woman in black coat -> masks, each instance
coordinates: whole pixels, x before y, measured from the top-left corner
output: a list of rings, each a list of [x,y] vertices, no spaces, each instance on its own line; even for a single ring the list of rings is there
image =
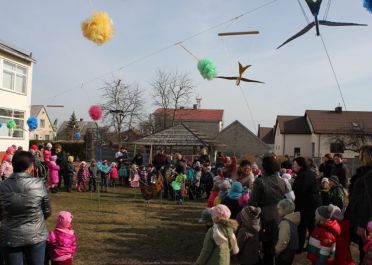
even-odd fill
[[[263,265],[270,265],[274,264],[274,249],[275,239],[278,233],[279,215],[278,217],[277,205],[280,200],[282,200],[289,191],[284,180],[279,177],[278,173],[280,169],[280,165],[273,155],[263,157],[262,164],[264,173],[261,177],[255,180],[249,203],[250,206],[260,207],[262,209],[261,216],[262,229],[260,236],[263,243]]]
[[[308,229],[309,235],[314,228],[315,222],[315,211],[317,207],[321,206],[321,199],[316,178],[314,174],[310,169],[308,164],[305,158],[301,157],[297,157],[294,161],[293,168],[297,176],[293,184],[293,190],[295,194],[295,211],[299,211],[301,215],[301,222],[298,227],[299,243],[299,253],[303,250],[306,238],[306,232]]]
[[[363,242],[367,237],[367,232],[366,228],[367,224],[372,218],[372,146],[361,146],[359,158],[361,160],[362,166],[358,168],[356,174],[351,179],[349,189],[350,194],[349,197],[349,204],[344,218],[350,220],[351,228],[351,236],[353,241],[359,245],[360,255],[360,259],[362,262],[364,255],[363,246]]]

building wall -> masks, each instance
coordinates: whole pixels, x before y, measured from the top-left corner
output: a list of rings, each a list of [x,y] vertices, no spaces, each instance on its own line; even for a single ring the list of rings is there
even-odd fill
[[[268,152],[270,148],[259,140],[260,139],[253,134],[248,132],[247,129],[237,124],[233,124],[233,125],[227,128],[218,135],[214,140],[224,145],[217,149],[229,155],[233,155],[234,153],[238,157],[242,157],[248,155],[261,155]]]
[[[193,129],[211,138],[213,138],[217,136],[220,131],[221,126],[220,123],[221,122],[204,122],[184,121],[183,124],[184,124],[192,129]],[[176,124],[178,124],[177,121]]]
[[[284,147],[284,134],[283,136],[280,132],[280,128],[278,123],[275,131],[274,144],[274,148],[273,150],[275,154],[279,155],[283,155],[284,153],[283,149]]]
[[[0,151],[5,151],[7,147],[14,144],[18,146],[22,146],[26,150],[28,150],[29,144],[29,134],[27,131],[28,127],[26,121],[30,114],[31,103],[32,81],[32,68],[33,64],[22,59],[17,59],[17,57],[8,54],[0,50],[0,109],[10,111],[14,114],[14,111],[23,112],[23,122],[18,125],[16,130],[19,134],[24,129],[21,137],[13,137],[13,130],[9,131],[6,127],[6,122],[11,118],[4,118],[5,116],[0,116],[2,126],[0,129]],[[3,80],[4,76],[3,71],[3,64],[4,60],[14,63],[27,69],[27,73],[25,94],[21,94],[10,90],[4,89],[3,84]]]
[[[53,140],[53,128],[46,111],[45,108],[42,108],[37,117],[39,127],[34,131],[30,132],[30,139],[33,140]],[[44,120],[44,127],[42,127],[41,119],[42,120]]]

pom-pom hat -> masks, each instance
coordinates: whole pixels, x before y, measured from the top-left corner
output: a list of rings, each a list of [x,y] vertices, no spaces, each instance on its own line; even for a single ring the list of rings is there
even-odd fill
[[[229,219],[231,215],[231,212],[227,206],[220,204],[216,206],[212,208],[211,208],[210,212],[213,219],[218,218],[222,218]]]

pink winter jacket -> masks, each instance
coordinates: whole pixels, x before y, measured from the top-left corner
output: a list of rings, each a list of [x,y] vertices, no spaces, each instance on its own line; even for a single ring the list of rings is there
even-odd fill
[[[46,148],[43,152],[43,157],[45,162],[49,162],[52,155],[51,151],[47,149]]]
[[[58,214],[57,220],[57,224],[56,229],[50,232],[47,242],[50,258],[53,261],[62,261],[73,258],[76,252],[77,246],[76,236],[75,235],[71,225],[72,215],[68,212],[63,211]]]
[[[1,165],[0,172],[0,176],[9,177],[13,172],[13,168],[11,160],[12,159],[11,157],[13,156],[8,155],[6,160],[3,161]]]
[[[118,177],[118,171],[116,167],[111,167],[110,170],[110,178],[113,179],[117,179]]]
[[[59,181],[59,177],[58,172],[60,168],[55,162],[56,161],[50,161],[48,162],[49,174],[49,181],[54,184],[57,184]]]

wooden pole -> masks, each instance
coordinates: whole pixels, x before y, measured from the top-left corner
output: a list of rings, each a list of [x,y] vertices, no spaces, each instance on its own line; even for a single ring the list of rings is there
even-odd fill
[[[153,159],[152,160],[153,152],[153,145],[150,145],[150,149],[149,160],[149,164],[151,164]]]
[[[250,35],[259,34],[259,31],[245,31],[243,32],[230,32],[218,33],[218,36],[229,36],[244,35]]]

